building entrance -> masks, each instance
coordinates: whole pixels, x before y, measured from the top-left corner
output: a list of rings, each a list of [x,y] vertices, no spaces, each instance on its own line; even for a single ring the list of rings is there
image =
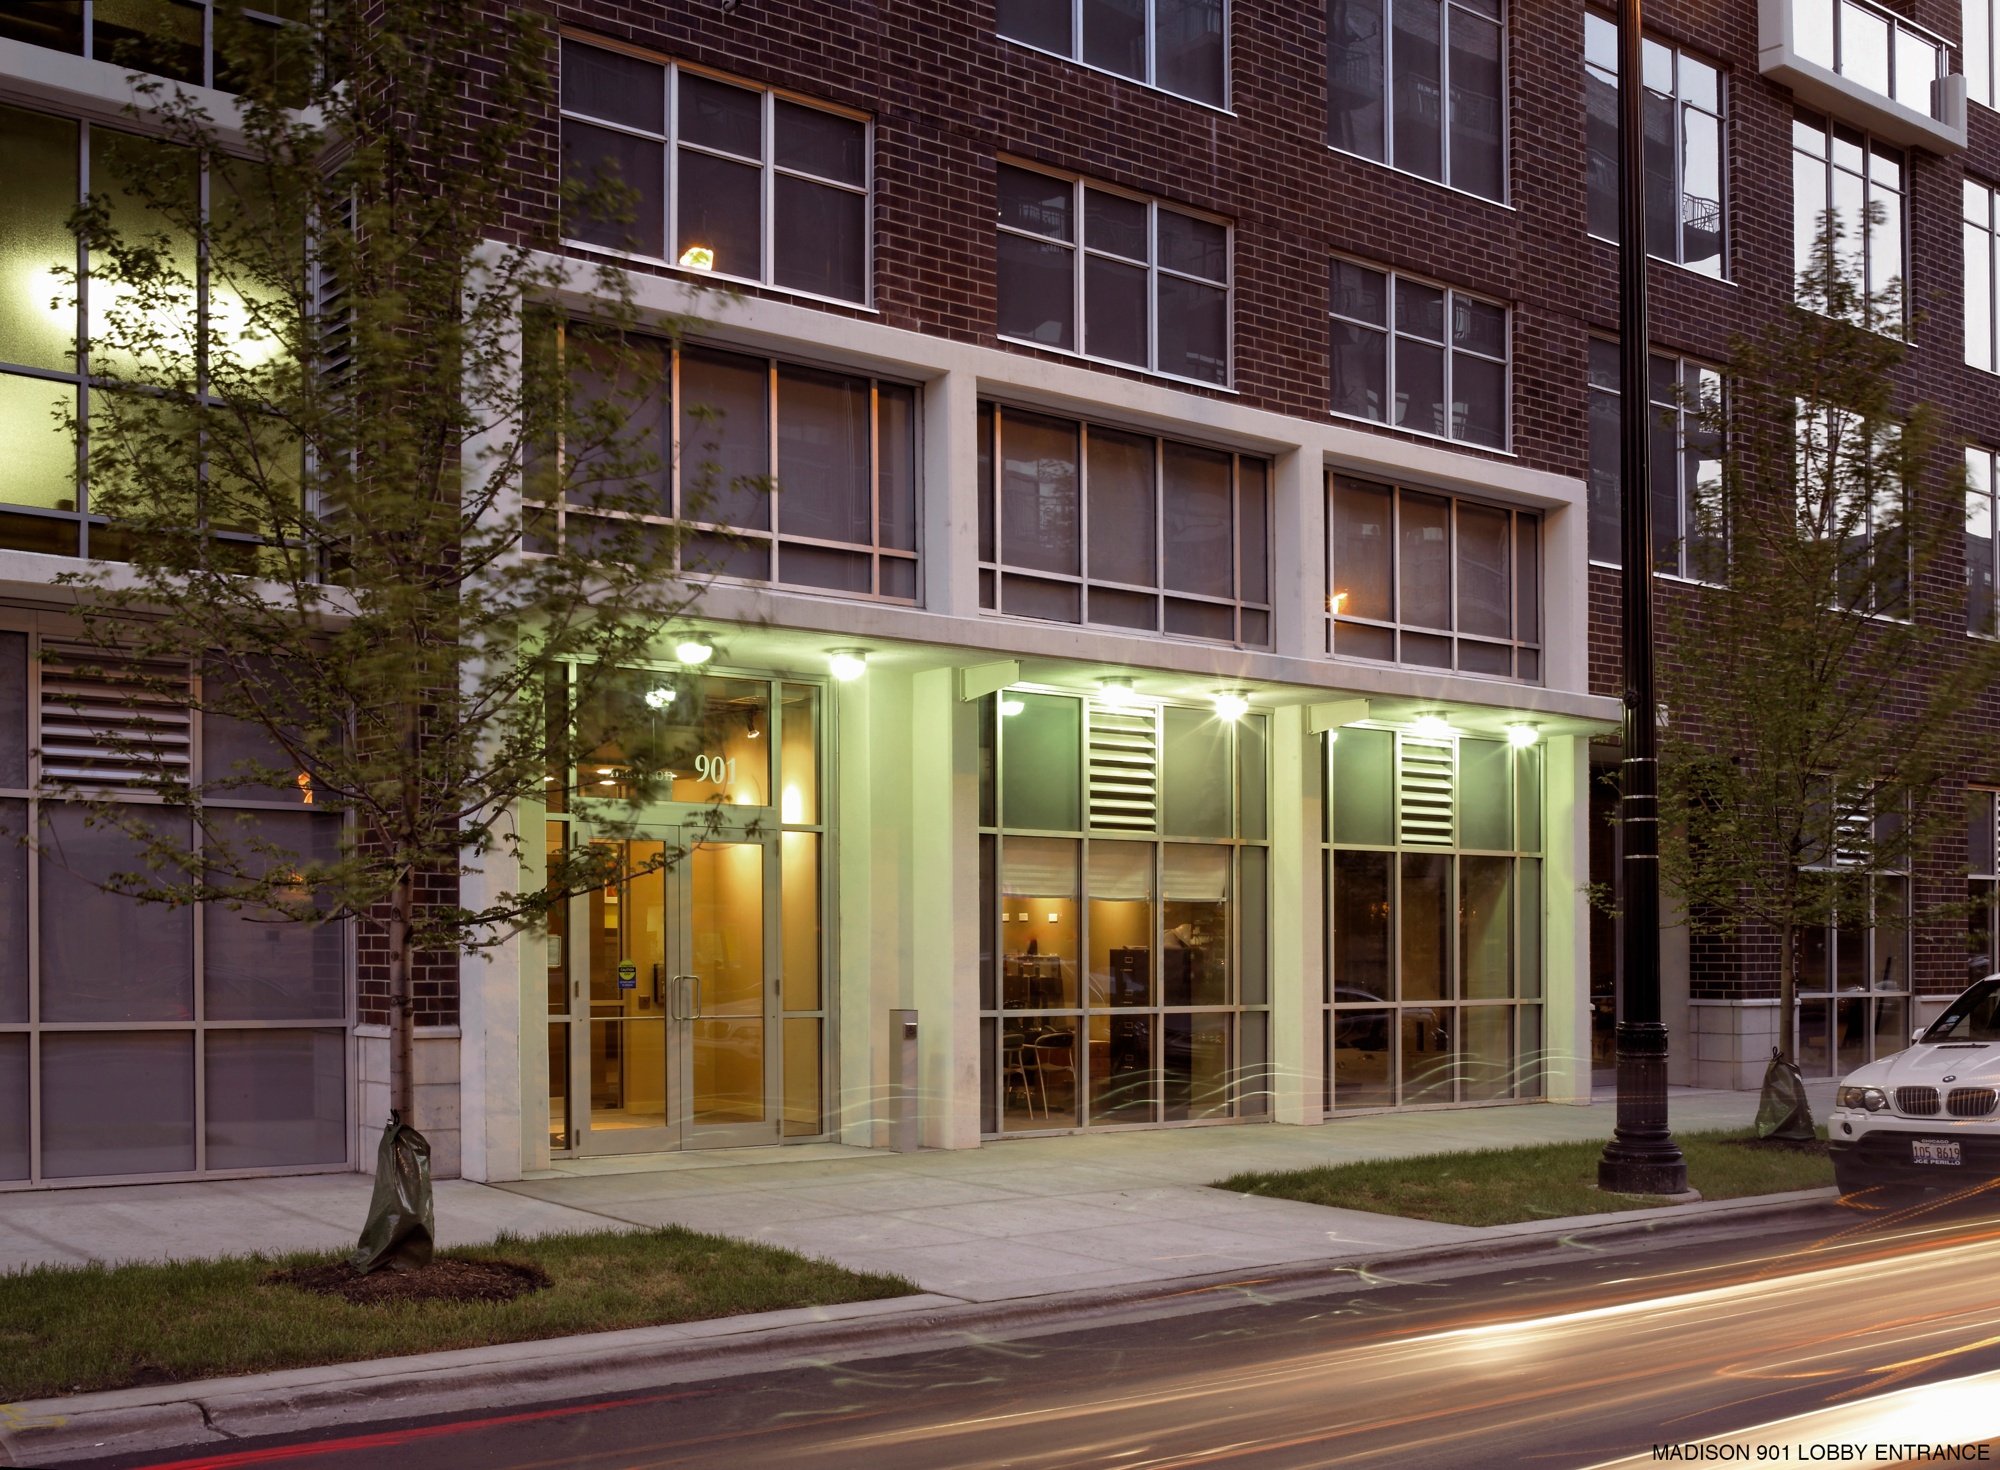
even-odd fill
[[[569,949],[570,1013],[559,1034],[567,1041],[567,1105],[573,1149],[586,1155],[777,1143],[782,1110],[779,1035],[778,839],[749,830],[713,831],[706,823],[662,830],[657,837],[617,841],[621,869],[633,876],[588,895],[585,934]]]

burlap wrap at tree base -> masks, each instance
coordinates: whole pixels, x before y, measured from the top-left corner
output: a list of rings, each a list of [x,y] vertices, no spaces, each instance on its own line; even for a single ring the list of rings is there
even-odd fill
[[[402,1272],[420,1269],[432,1260],[435,1230],[429,1142],[418,1132],[402,1123],[399,1113],[393,1112],[379,1144],[374,1189],[366,1222],[349,1261],[356,1272],[364,1276],[385,1266]]]
[[[1757,1138],[1812,1142],[1817,1138],[1802,1077],[1795,1063],[1784,1061],[1779,1050],[1775,1047],[1763,1081],[1755,1128]]]

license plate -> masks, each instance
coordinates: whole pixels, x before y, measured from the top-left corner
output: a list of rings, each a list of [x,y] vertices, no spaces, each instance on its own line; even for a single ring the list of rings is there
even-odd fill
[[[1956,1140],[1913,1139],[1912,1144],[1913,1163],[1921,1165],[1935,1165],[1958,1166],[1962,1165],[1961,1142]]]

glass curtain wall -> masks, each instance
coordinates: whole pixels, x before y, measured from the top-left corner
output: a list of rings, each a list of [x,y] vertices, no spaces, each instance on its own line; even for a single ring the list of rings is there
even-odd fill
[[[1326,1111],[1540,1097],[1543,1077],[1543,988],[1542,753],[1539,746],[1453,733],[1431,736],[1352,725],[1326,736],[1327,803],[1323,880],[1327,887]]]
[[[88,820],[84,806],[49,793],[57,782],[111,797],[135,785],[131,757],[107,752],[107,729],[150,744],[156,757],[201,782],[235,782],[208,796],[250,839],[313,858],[333,856],[340,819],[311,812],[310,788],[243,786],[236,763],[283,764],[260,732],[235,721],[152,707],[143,720],[131,711],[117,665],[20,630],[0,631],[0,1185],[346,1166],[349,1160],[349,1039],[353,995],[346,927],[269,922],[257,912],[210,904],[174,909],[109,894],[97,885],[144,865],[141,850],[129,834]],[[190,821],[156,805],[134,805],[133,814],[174,841],[196,841]],[[187,669],[191,694],[203,673]]]
[[[1113,705],[1066,694],[1017,688],[981,703],[981,953],[982,1129],[989,1134],[1262,1117],[1268,1110],[1269,1053],[1267,719],[1255,713],[1230,722],[1211,710],[1124,700]]]

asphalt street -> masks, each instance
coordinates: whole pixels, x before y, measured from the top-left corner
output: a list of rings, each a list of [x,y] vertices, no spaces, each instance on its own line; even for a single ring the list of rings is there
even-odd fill
[[[586,1402],[502,1406],[450,1419],[371,1425],[185,1453],[94,1462],[188,1470],[290,1464],[328,1470],[519,1470],[560,1467],[804,1470],[1145,1470],[1208,1465],[1239,1467],[1507,1465],[1581,1467],[1636,1457],[1653,1463],[1653,1445],[1697,1446],[1764,1425],[1750,1440],[1786,1448],[1741,1456],[1757,1461],[1923,1462],[1904,1452],[1936,1442],[1991,1441],[1982,1454],[2000,1461],[2000,1385],[1976,1381],[2000,1370],[2000,1216],[1989,1211],[1858,1217],[1830,1206],[1825,1221],[1783,1233],[1605,1251],[1573,1246],[1553,1261],[1413,1282],[1359,1273],[1319,1296],[1280,1298],[1261,1294],[1254,1276],[1168,1314],[845,1363],[815,1363]]]

